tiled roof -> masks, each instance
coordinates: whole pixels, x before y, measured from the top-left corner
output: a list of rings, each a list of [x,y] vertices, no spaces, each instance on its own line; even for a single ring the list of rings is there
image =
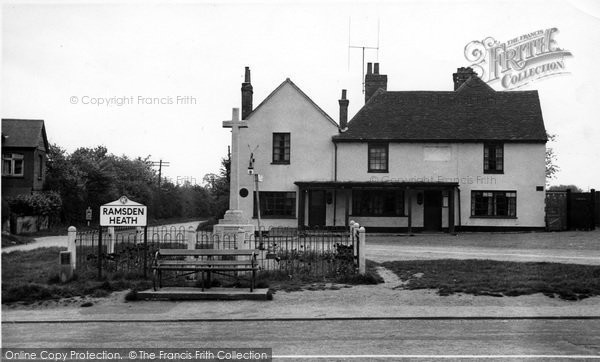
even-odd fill
[[[353,118],[349,123],[347,130],[332,138],[337,142],[350,142],[374,140],[405,142],[429,141],[434,142],[471,142],[495,140],[509,142],[546,142],[546,133],[537,91],[495,91],[474,75],[464,83],[455,91],[386,91],[379,89]]]
[[[35,148],[40,144],[40,137],[42,137],[46,149],[48,149],[46,134],[43,120],[13,119],[2,119],[2,136],[3,138],[2,147],[12,147]]]

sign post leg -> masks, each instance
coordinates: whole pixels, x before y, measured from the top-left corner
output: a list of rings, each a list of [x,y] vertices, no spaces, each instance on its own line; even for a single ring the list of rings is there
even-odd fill
[[[144,241],[143,245],[144,253],[144,278],[147,278],[147,260],[149,249],[148,250],[147,235],[147,226],[144,226]]]
[[[102,277],[102,226],[99,226],[98,243],[98,279],[100,280]]]

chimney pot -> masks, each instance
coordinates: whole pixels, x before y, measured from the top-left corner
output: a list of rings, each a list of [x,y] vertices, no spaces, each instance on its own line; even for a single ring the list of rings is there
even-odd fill
[[[249,83],[251,82],[250,75],[250,70],[248,66],[246,66],[245,69],[245,83]]]
[[[372,72],[372,63],[368,62],[367,65],[367,74],[371,74]]]
[[[342,91],[342,100],[345,100],[346,99],[347,91],[348,90],[344,89]]]
[[[379,63],[374,63],[374,74],[379,74]]]

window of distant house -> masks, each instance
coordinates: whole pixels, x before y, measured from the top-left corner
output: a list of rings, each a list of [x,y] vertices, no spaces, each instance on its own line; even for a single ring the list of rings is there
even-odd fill
[[[471,198],[471,217],[487,217],[510,218],[516,217],[516,191],[472,191]]]
[[[290,164],[290,133],[273,133],[273,164]]]
[[[368,172],[388,172],[388,153],[389,147],[387,143],[368,143]]]
[[[22,154],[14,153],[3,153],[2,175],[9,176],[24,176],[24,157]]]
[[[266,218],[295,218],[296,214],[296,192],[266,192],[260,191],[260,205],[261,217]],[[254,194],[254,208],[253,217],[256,218],[258,214],[256,192]]]
[[[503,155],[503,144],[491,143],[485,143],[484,146],[484,173],[503,173],[504,168]]]
[[[352,216],[404,216],[404,192],[401,190],[353,190],[352,195]]]
[[[42,155],[38,155],[38,159],[39,163],[38,167],[38,180],[42,180],[43,176],[43,157]]]

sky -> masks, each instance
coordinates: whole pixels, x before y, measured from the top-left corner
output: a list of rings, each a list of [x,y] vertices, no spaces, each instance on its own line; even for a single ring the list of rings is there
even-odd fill
[[[222,129],[222,121],[231,118],[232,107],[240,107],[240,89],[246,65],[251,69],[255,107],[288,77],[337,122],[339,113],[338,102],[343,88],[348,90],[350,118],[365,104],[362,92],[362,50],[348,45],[380,48],[365,50],[365,62],[380,62],[380,72],[388,75],[388,90],[453,90],[452,72],[471,63],[465,57],[465,47],[469,42],[492,37],[501,43],[540,30],[555,28],[554,42],[573,55],[564,58],[564,73],[530,82],[517,90],[538,90],[546,129],[558,139],[547,145],[554,149],[560,171],[550,184],[574,184],[586,190],[592,188],[600,189],[600,46],[600,1],[478,1],[322,1],[294,2],[258,1],[115,2],[97,3],[3,1],[1,9],[1,114],[3,118],[44,119],[49,140],[71,152],[80,147],[106,146],[110,153],[170,162],[162,172],[175,183],[186,180],[200,185],[206,173],[218,173],[221,158],[226,155],[231,138],[229,129]],[[495,90],[505,90],[497,83],[492,85]]]

